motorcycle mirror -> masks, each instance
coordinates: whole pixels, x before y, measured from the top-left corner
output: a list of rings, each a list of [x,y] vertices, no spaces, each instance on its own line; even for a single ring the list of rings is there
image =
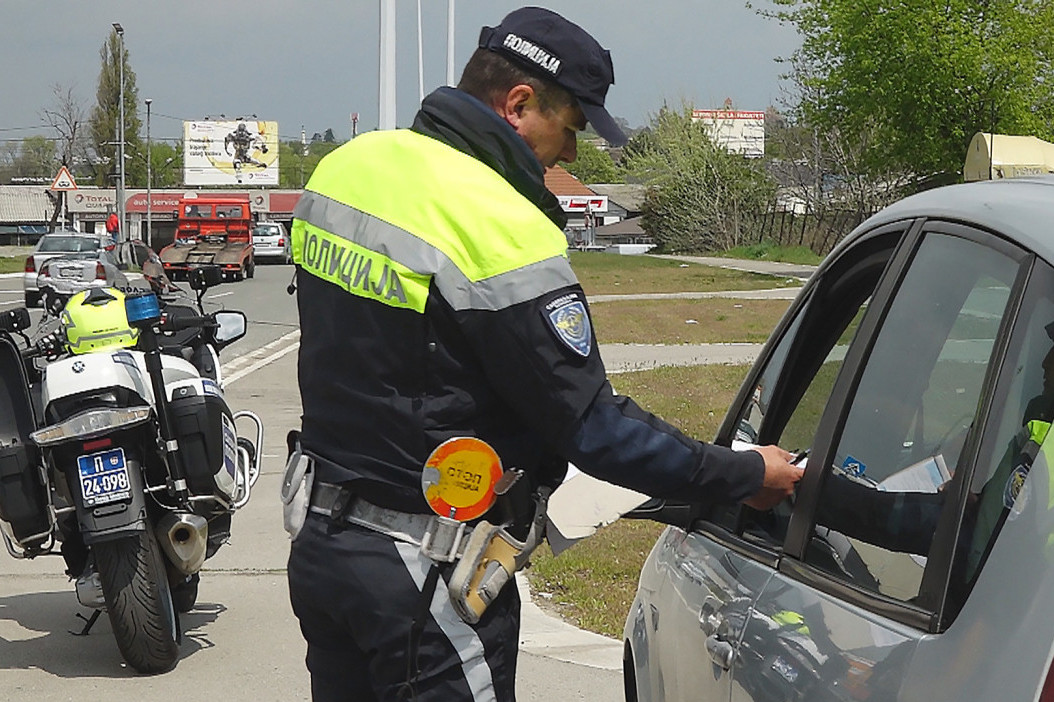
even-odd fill
[[[25,307],[21,307],[0,313],[0,330],[11,332],[16,332],[30,327],[31,323],[31,319],[28,311]]]
[[[215,334],[215,339],[218,344],[225,345],[243,337],[245,335],[247,326],[246,317],[243,312],[229,311],[216,312],[214,316],[217,324],[217,328]]]
[[[219,284],[223,282],[223,277],[222,272],[218,267],[212,266],[198,267],[190,272],[190,285],[193,290],[204,290],[208,288]]]

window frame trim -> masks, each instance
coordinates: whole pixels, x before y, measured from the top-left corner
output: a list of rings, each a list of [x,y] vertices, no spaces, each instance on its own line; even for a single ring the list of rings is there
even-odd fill
[[[1020,312],[1023,295],[1033,267],[1034,254],[990,231],[954,222],[920,218],[913,225],[894,256],[861,324],[858,334],[863,343],[850,348],[818,427],[817,437],[822,436],[823,457],[817,470],[806,470],[801,491],[795,505],[778,570],[816,589],[894,621],[938,634],[951,624],[945,618],[955,543],[961,526],[968,491],[976,463],[978,448],[976,437],[983,436],[1005,368],[1010,336]],[[1005,255],[1017,264],[1017,271],[982,386],[979,414],[983,426],[971,436],[972,445],[963,449],[970,452],[965,461],[962,456],[950,489],[956,493],[956,503],[943,506],[917,599],[922,606],[855,587],[806,562],[804,556],[813,527],[823,480],[847,421],[850,407],[848,399],[855,395],[882,326],[924,239],[929,234],[956,236]]]
[[[689,529],[812,588],[890,620],[931,633],[939,633],[951,625],[946,616],[955,545],[961,529],[966,497],[983,442],[976,437],[983,437],[1000,393],[1006,393],[1005,375],[1011,335],[1019,319],[1024,296],[1035,267],[1036,254],[988,229],[945,220],[920,217],[881,225],[854,240],[845,250],[856,249],[861,242],[896,231],[901,233],[855,336],[859,343],[850,345],[818,424],[810,463],[826,467],[837,448],[835,439],[842,436],[849,412],[848,398],[855,394],[885,319],[927,233],[954,235],[1004,254],[1018,263],[1018,269],[981,390],[980,431],[973,432],[960,460],[953,490],[958,489],[956,503],[942,509],[929,558],[937,560],[925,571],[919,594],[928,593],[929,604],[921,606],[852,585],[804,561],[825,473],[823,469],[805,471],[783,545],[768,546],[729,529],[727,525],[708,518],[697,520]],[[745,405],[795,319],[815,303],[825,275],[835,264],[820,268],[787,311],[746,378],[715,439],[727,445]],[[787,359],[794,358],[797,344],[788,351]]]

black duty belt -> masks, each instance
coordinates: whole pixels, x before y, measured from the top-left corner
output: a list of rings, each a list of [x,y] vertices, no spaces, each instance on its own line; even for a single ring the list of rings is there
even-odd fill
[[[418,546],[425,555],[437,561],[453,562],[462,555],[472,529],[464,524],[434,515],[407,513],[378,506],[359,497],[348,487],[316,480],[313,485],[310,503],[311,512],[369,529],[386,535],[394,539]]]

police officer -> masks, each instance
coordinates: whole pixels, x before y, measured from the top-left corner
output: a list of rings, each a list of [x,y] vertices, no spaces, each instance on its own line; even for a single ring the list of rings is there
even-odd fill
[[[513,11],[496,27],[485,27],[457,88],[441,88],[425,98],[412,128],[363,134],[323,159],[296,207],[293,235],[301,331],[299,378],[304,415],[298,447],[310,460],[310,509],[291,549],[288,572],[292,604],[306,641],[313,700],[513,700],[520,606],[515,586],[492,587],[483,613],[455,608],[449,585],[466,555],[464,538],[436,547],[446,526],[482,529],[477,506],[458,501],[480,485],[481,472],[450,488],[441,482],[491,453],[512,478],[496,484],[483,469],[482,484],[499,505],[485,519],[505,517],[514,552],[526,537],[545,488],[559,483],[569,461],[595,476],[651,495],[697,501],[743,501],[764,509],[789,495],[801,474],[774,445],[740,453],[695,441],[611,390],[592,331],[587,302],[566,257],[565,215],[543,182],[544,168],[576,157],[576,134],[589,123],[607,141],[620,146],[626,139],[603,105],[614,75],[609,53],[581,28],[549,10],[529,7]],[[466,439],[474,442],[475,459],[453,461],[443,448]],[[532,496],[528,504],[501,501],[513,494]]]

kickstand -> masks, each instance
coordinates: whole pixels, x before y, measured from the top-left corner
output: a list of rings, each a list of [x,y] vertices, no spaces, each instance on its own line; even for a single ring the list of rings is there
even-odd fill
[[[84,617],[79,611],[75,616],[85,621],[86,622],[83,628],[80,632],[72,631],[68,632],[75,636],[85,636],[89,634],[90,630],[99,617],[102,611],[101,609],[96,609],[90,617]]]

